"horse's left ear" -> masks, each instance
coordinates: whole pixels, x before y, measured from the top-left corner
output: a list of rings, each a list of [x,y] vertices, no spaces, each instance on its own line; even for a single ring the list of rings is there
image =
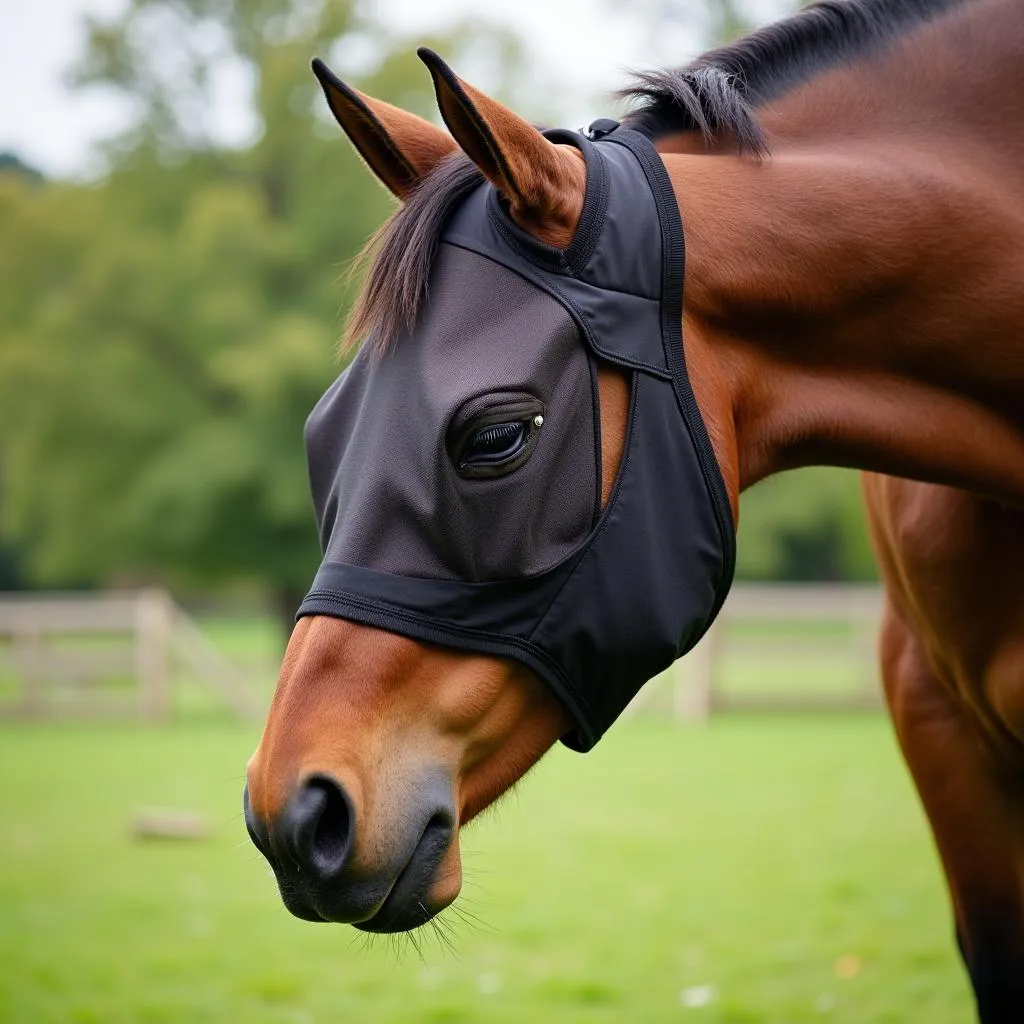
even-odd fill
[[[456,142],[443,129],[411,113],[357,91],[338,79],[320,59],[313,59],[312,68],[322,88],[333,115],[372,171],[396,197],[405,200],[411,192],[445,157],[458,149]]]
[[[553,144],[528,122],[459,78],[437,54],[422,46],[417,53],[431,72],[442,117],[458,144],[509,202],[511,212],[516,221],[549,244],[564,247],[570,242],[582,209],[586,178],[585,163],[579,150],[572,146]]]

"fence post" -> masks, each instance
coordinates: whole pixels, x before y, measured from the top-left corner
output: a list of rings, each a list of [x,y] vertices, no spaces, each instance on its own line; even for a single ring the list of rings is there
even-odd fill
[[[16,668],[21,677],[22,689],[22,698],[21,702],[22,714],[28,717],[39,717],[44,714],[46,707],[45,682],[45,655],[41,627],[26,621],[14,634],[13,641]]]
[[[881,702],[879,637],[880,627],[880,614],[874,620],[866,617],[853,618],[854,626],[853,657],[857,664],[861,681],[859,697],[865,707],[877,706]]]
[[[144,718],[156,721],[166,720],[170,710],[170,673],[169,656],[171,633],[173,622],[173,608],[167,595],[163,590],[151,589],[139,593],[136,604],[135,622],[136,636],[136,667],[139,684],[140,712]]]
[[[715,637],[717,625],[713,624],[699,643],[675,666],[673,684],[673,718],[679,722],[702,723],[707,721],[711,714],[715,671]]]

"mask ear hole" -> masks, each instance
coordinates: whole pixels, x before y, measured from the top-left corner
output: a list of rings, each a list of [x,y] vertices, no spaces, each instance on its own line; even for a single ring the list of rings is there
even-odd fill
[[[604,509],[609,499],[617,478],[622,459],[628,427],[631,385],[628,371],[605,361],[599,361],[597,368],[599,403],[601,452],[600,508]]]

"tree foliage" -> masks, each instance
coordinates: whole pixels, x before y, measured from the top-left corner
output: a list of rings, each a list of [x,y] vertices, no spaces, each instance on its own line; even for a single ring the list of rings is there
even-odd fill
[[[858,474],[854,471],[829,467],[812,467],[771,477],[747,491],[743,497],[737,561],[737,578],[756,580],[827,581],[862,581],[876,579],[877,572],[867,530]]]
[[[318,559],[301,443],[304,417],[339,368],[336,341],[348,290],[341,277],[344,265],[386,216],[392,204],[333,126],[315,113],[320,105],[308,57],[358,43],[368,68],[360,83],[367,91],[426,113],[434,106],[428,76],[407,41],[389,38],[381,26],[349,3],[295,3],[284,0],[133,0],[120,20],[91,26],[90,46],[77,80],[122,89],[136,104],[136,123],[109,147],[110,173],[94,186],[59,183],[33,189],[18,175],[0,175],[0,275],[6,283],[0,297],[0,416],[4,523],[17,540],[34,579],[44,582],[146,578],[207,582],[249,577],[263,581],[289,603],[309,584]],[[218,66],[226,60],[252,77],[257,138],[232,150],[207,133],[201,114]],[[506,36],[465,25],[437,44],[451,54],[484,37],[514,58]]]
[[[269,588],[288,612],[308,584],[319,560],[301,442],[303,419],[339,368],[335,343],[351,287],[342,276],[343,266],[387,215],[391,202],[323,114],[307,61],[312,53],[341,55],[342,65],[362,65],[361,88],[429,116],[434,107],[432,89],[410,41],[393,38],[365,6],[343,0],[131,0],[120,19],[91,25],[88,50],[76,74],[77,83],[115,89],[131,100],[135,116],[128,131],[108,145],[109,172],[97,183],[40,182],[9,158],[0,169],[0,388],[0,510],[7,583],[19,572],[41,584],[150,580],[208,585],[249,578]],[[860,577],[871,572],[854,475],[826,471],[788,476],[757,487],[744,504],[740,574],[760,578]],[[483,45],[505,84],[525,78],[515,40],[492,28],[465,24],[442,39],[425,40],[458,59]],[[221,141],[208,115],[227,68],[236,81],[252,85],[252,138],[232,147]]]

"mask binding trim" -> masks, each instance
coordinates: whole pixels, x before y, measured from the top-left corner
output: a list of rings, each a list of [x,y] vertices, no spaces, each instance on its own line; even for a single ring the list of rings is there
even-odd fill
[[[705,630],[717,615],[728,594],[735,571],[736,547],[735,530],[724,480],[688,376],[682,330],[683,296],[685,281],[685,235],[677,199],[665,166],[650,140],[632,129],[618,128],[601,141],[625,146],[637,159],[655,196],[658,215],[662,230],[662,335],[674,388],[684,420],[693,442],[718,525],[724,554],[722,571],[714,607],[704,625]]]
[[[396,621],[404,623],[402,634],[443,646],[452,646],[473,652],[508,657],[525,664],[551,686],[568,710],[573,720],[573,731],[579,731],[588,749],[596,744],[599,734],[588,708],[559,664],[542,649],[531,642],[514,636],[495,634],[448,622],[438,625],[437,621],[404,608],[382,601],[369,601],[356,595],[337,590],[326,592],[313,589],[305,598],[299,617],[321,614],[354,621],[391,632]]]

